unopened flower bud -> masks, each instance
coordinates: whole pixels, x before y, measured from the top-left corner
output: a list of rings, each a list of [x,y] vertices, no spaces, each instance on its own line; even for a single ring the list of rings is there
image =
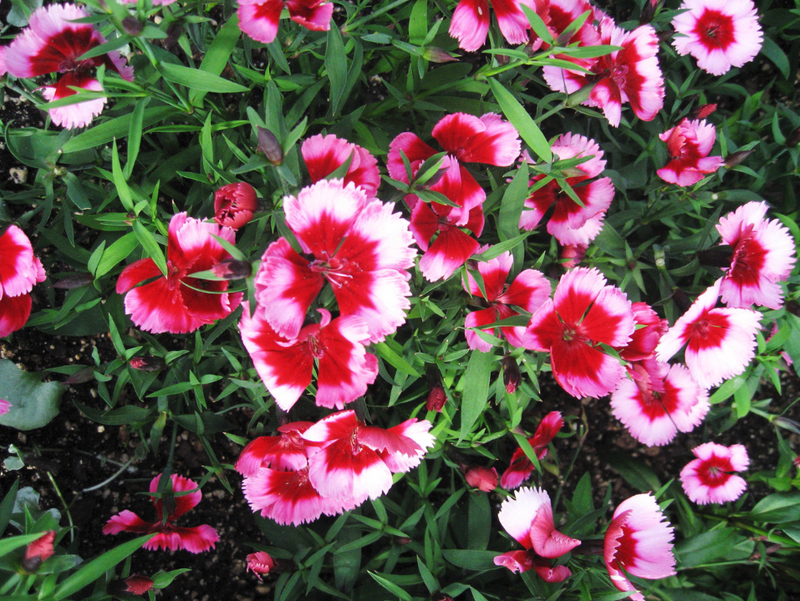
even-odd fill
[[[214,208],[215,212],[214,219],[217,224],[235,229],[239,229],[249,222],[258,208],[258,203],[255,190],[250,184],[243,182],[238,182],[225,185],[216,190],[214,200]]]
[[[428,396],[426,403],[426,409],[429,411],[441,412],[447,400],[446,393],[442,384],[437,382],[436,384],[431,387]]]
[[[167,36],[163,41],[164,48],[168,50],[174,46],[178,41],[182,32],[182,25],[178,20],[169,25],[166,30]]]
[[[584,257],[587,249],[587,247],[580,245],[570,245],[563,246],[560,254],[561,264],[564,269],[570,269],[578,265]]]
[[[467,483],[471,486],[485,492],[491,492],[497,487],[498,481],[497,469],[480,466],[469,466],[464,472]]]
[[[687,294],[682,290],[674,287],[672,297],[678,308],[681,314],[685,313],[691,307],[692,303]]]
[[[800,142],[800,126],[794,130],[790,134],[787,138],[785,143],[787,147],[795,148]]]
[[[260,581],[262,576],[268,574],[275,569],[275,562],[271,556],[268,553],[261,551],[247,555],[246,559],[247,563],[247,570],[252,571]]]
[[[72,273],[66,275],[54,283],[52,284],[53,288],[62,289],[73,289],[82,287],[91,284],[94,280],[94,276],[88,273]]]
[[[160,371],[166,368],[166,363],[164,359],[160,357],[149,356],[145,357],[133,357],[129,362],[130,366],[135,369],[147,372],[155,372]]]
[[[94,370],[95,372],[95,366],[87,366],[74,373],[67,379],[61,382],[62,385],[72,385],[85,383],[95,379]]]
[[[215,275],[226,280],[246,279],[252,275],[252,264],[247,261],[232,259],[227,259],[213,266],[211,270]]]
[[[651,22],[660,5],[663,3],[663,0],[650,0],[644,4],[640,17],[640,24],[646,24]]]
[[[131,593],[137,595],[142,595],[153,588],[154,582],[153,580],[145,576],[139,575],[132,575],[124,581],[126,587],[123,592]]]
[[[280,143],[274,134],[270,130],[259,127],[257,128],[258,136],[258,149],[266,158],[269,162],[276,166],[281,165],[284,158],[283,151]]]
[[[692,113],[690,119],[703,119],[708,116],[716,110],[718,104],[704,104],[697,107]]]
[[[402,546],[409,545],[412,541],[412,539],[407,537],[395,537],[394,540],[395,544]]]
[[[741,163],[751,154],[752,154],[753,150],[747,150],[745,151],[741,151],[735,152],[731,154],[726,157],[724,166],[729,169]]]
[[[129,16],[123,19],[122,24],[123,28],[127,34],[133,36],[137,36],[142,32],[143,28],[143,23],[136,18],[137,17]]]
[[[28,545],[20,565],[23,571],[27,573],[33,573],[37,571],[45,560],[54,554],[54,547],[53,545],[56,535],[55,531],[50,530],[33,542]]]
[[[458,59],[448,52],[441,48],[432,46],[428,46],[423,49],[423,58],[431,62],[438,63],[443,63],[457,61]]]
[[[515,359],[508,355],[507,355],[502,359],[503,380],[506,390],[509,394],[513,394],[517,389],[521,381],[521,375],[518,364]]]

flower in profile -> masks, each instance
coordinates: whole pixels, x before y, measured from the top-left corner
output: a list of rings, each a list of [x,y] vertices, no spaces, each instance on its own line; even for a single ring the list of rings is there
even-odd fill
[[[9,225],[0,236],[0,337],[7,336],[25,325],[31,312],[32,303],[30,293],[36,283],[44,281],[46,275],[40,260],[34,256],[33,249],[30,241],[23,231],[15,225]]]
[[[326,0],[240,0],[237,13],[239,17],[239,26],[241,30],[255,40],[267,44],[271,43],[276,37],[281,13],[284,8],[288,10],[291,20],[312,31],[327,31],[330,27],[330,22],[334,9],[334,5]]]
[[[740,67],[749,62],[757,55],[762,45],[763,37],[756,10],[752,0],[685,0],[679,8],[683,10],[672,20],[672,25],[678,34],[673,40],[673,46],[680,55],[690,54],[695,57],[700,68],[713,75],[722,75],[729,71],[731,67]]]
[[[622,502],[614,512],[612,521],[609,525],[604,539],[604,560],[611,580],[615,587],[624,592],[634,592],[629,598],[635,601],[644,601],[644,597],[628,579],[625,572],[641,578],[652,579],[664,578],[675,574],[675,559],[672,551],[674,534],[672,526],[667,522],[654,497],[650,493],[636,495]]]
[[[508,534],[522,545],[528,552],[513,551],[494,558],[495,565],[503,565],[514,571],[524,571],[533,567],[535,561],[540,558],[555,558],[564,555],[580,544],[581,541],[566,536],[555,529],[552,507],[548,493],[539,488],[522,488],[517,491],[515,497],[507,497],[502,504],[498,517],[501,524]]]
[[[165,498],[152,498],[158,519],[153,523],[146,522],[129,510],[124,510],[119,514],[111,517],[103,529],[103,535],[116,534],[123,531],[156,535],[144,544],[144,548],[151,550],[164,549],[176,550],[184,549],[192,553],[204,552],[214,547],[219,538],[216,530],[210,526],[182,527],[176,526],[174,522],[182,515],[196,506],[202,500],[202,493],[197,489],[198,485],[190,479],[173,474],[171,480],[170,502],[174,509],[167,509],[166,520],[164,516]],[[150,494],[158,492],[161,473],[150,482]],[[194,492],[178,496],[171,493],[182,493],[194,490]]]
[[[715,127],[704,120],[693,120],[683,119],[678,125],[659,135],[660,140],[666,142],[671,159],[665,166],[657,170],[657,174],[665,181],[683,187],[697,183],[707,174],[714,173],[725,163],[721,156],[708,156],[714,144],[716,136]]]
[[[680,474],[681,483],[685,493],[693,502],[703,505],[711,503],[720,503],[737,500],[747,487],[746,481],[733,473],[746,470],[749,465],[749,458],[745,447],[739,443],[728,447],[713,442],[709,442],[696,447],[692,451],[696,458],[685,466]]]
[[[369,151],[362,147],[351,143],[332,134],[323,136],[319,134],[305,140],[300,148],[312,184],[329,176],[349,160],[350,164],[343,179],[345,185],[352,183],[362,188],[369,198],[375,198],[381,180],[376,159]]]
[[[223,185],[215,191],[214,200],[214,220],[218,225],[229,227],[235,230],[241,228],[249,222],[258,208],[258,203],[255,190],[252,185],[245,182],[237,182]]]
[[[299,470],[306,466],[307,462],[306,446],[310,444],[301,437],[302,433],[311,426],[314,422],[293,422],[278,427],[279,436],[261,436],[248,443],[242,451],[234,467],[241,474],[246,477],[255,475],[261,467],[271,467],[278,470]]]
[[[484,492],[491,492],[497,487],[498,477],[495,467],[490,468],[483,466],[469,466],[463,471],[468,485]]]
[[[551,353],[551,366],[555,379],[564,390],[578,398],[585,396],[599,398],[613,391],[624,374],[624,369],[616,358],[604,352],[602,344],[617,348],[627,346],[635,329],[635,322],[630,302],[624,292],[615,287],[606,284],[606,279],[595,269],[579,267],[564,274],[558,284],[553,299],[549,299],[532,317],[527,329],[526,348]]]
[[[705,388],[718,385],[724,380],[742,373],[755,354],[756,335],[762,314],[752,310],[739,308],[715,308],[719,294],[721,281],[717,280],[714,284],[699,296],[689,309],[661,339],[656,349],[657,361],[666,362],[686,344],[685,361],[695,382]]]
[[[465,319],[466,337],[469,347],[485,352],[491,350],[492,344],[482,339],[473,328],[485,326],[520,314],[510,306],[519,307],[530,313],[534,313],[550,296],[551,288],[549,281],[538,270],[528,269],[519,273],[510,286],[506,287],[506,279],[513,265],[513,256],[507,251],[497,257],[477,264],[477,270],[481,275],[485,297],[478,283],[468,270],[467,281],[464,287],[471,295],[485,299],[489,307],[480,311],[470,312]],[[500,331],[512,346],[517,347],[523,346],[525,326],[501,326]],[[490,334],[494,333],[494,327],[481,327],[482,331]]]
[[[777,220],[765,220],[767,205],[764,201],[746,203],[722,218],[716,227],[725,243],[734,250],[731,265],[722,279],[720,290],[722,300],[727,306],[745,308],[754,304],[778,310],[783,304],[783,293],[778,282],[788,278],[795,263],[795,243],[789,231]]]
[[[529,22],[520,6],[526,6],[535,12],[542,12],[546,7],[546,0],[461,0],[455,10],[453,14],[449,31],[450,36],[458,40],[460,48],[469,52],[473,52],[477,50],[485,43],[490,24],[489,3],[493,6],[502,35],[509,44],[522,44],[528,41]]]
[[[0,76],[6,71],[15,77],[30,78],[57,72],[62,74],[55,85],[46,85],[40,90],[48,102],[68,97],[76,93],[70,86],[96,91],[103,91],[95,75],[95,69],[102,65],[129,81],[133,81],[133,69],[125,65],[125,61],[116,50],[100,56],[78,61],[79,57],[107,41],[88,23],[74,23],[79,19],[84,19],[90,16],[84,9],[72,4],[53,4],[36,9],[30,16],[28,28],[18,35],[4,51],[0,65]],[[48,110],[54,124],[70,129],[87,125],[102,111],[107,99],[102,97]]]
[[[267,575],[272,571],[276,563],[268,553],[261,551],[258,552],[247,555],[246,559],[248,571],[252,571],[259,580],[261,580],[262,575]]]
[[[242,294],[225,292],[228,288],[228,281],[213,281],[191,277],[192,273],[208,270],[223,260],[230,258],[229,254],[213,236],[218,236],[231,244],[235,243],[235,234],[232,229],[194,219],[183,212],[173,216],[169,223],[167,254],[167,275],[163,274],[153,260],[148,258],[137,261],[127,266],[120,275],[116,287],[117,294],[125,294],[125,310],[137,327],[153,333],[187,333],[225,317],[239,306]],[[140,284],[153,278],[157,278],[149,283]]]
[[[145,576],[139,575],[133,575],[124,580],[126,589],[123,591],[137,595],[142,595],[153,588],[154,582],[153,580]]]
[[[540,461],[548,454],[548,446],[563,426],[564,422],[560,412],[552,411],[545,416],[540,423],[534,435],[528,441]],[[501,486],[508,491],[516,488],[529,478],[535,467],[522,448],[517,448],[512,455],[509,467],[503,473],[501,479]]]
[[[36,572],[45,561],[55,553],[54,547],[54,543],[56,535],[56,531],[50,530],[34,541],[27,546],[20,565],[25,572],[30,573]]]

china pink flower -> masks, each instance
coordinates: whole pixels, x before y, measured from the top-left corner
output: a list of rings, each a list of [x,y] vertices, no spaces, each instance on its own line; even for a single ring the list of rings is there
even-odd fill
[[[746,470],[749,465],[749,458],[745,447],[739,443],[728,447],[713,442],[709,442],[696,447],[692,451],[696,458],[685,466],[679,475],[683,489],[689,499],[698,504],[720,503],[737,500],[747,487],[746,480],[732,473]]]
[[[595,141],[580,135],[568,133],[558,137],[550,148],[560,160],[587,158],[584,162],[571,169],[572,175],[565,178],[566,184],[570,186],[582,204],[578,203],[554,180],[535,190],[525,202],[525,207],[520,218],[520,229],[531,230],[538,226],[550,207],[555,206],[546,229],[563,245],[573,245],[585,247],[599,234],[604,216],[614,197],[615,189],[609,177],[594,179],[605,169],[606,161],[602,158],[604,154]],[[531,179],[531,186],[546,176],[539,175]]]
[[[376,158],[368,151],[362,147],[351,143],[332,134],[324,136],[320,134],[306,139],[301,146],[301,152],[312,183],[324,179],[350,160],[350,164],[343,178],[344,184],[352,183],[362,188],[369,198],[374,198],[376,194],[381,181]]]
[[[470,466],[463,472],[468,485],[481,491],[486,492],[491,492],[497,487],[498,477],[496,469],[483,466]]]
[[[632,306],[636,328],[629,343],[619,350],[621,357],[627,361],[641,361],[651,356],[662,336],[669,329],[668,320],[662,320],[648,304],[643,302],[635,302]]]
[[[36,283],[44,281],[46,277],[41,261],[35,257],[30,240],[20,228],[13,224],[8,226],[0,237],[0,337],[7,336],[25,325],[30,315],[32,303],[30,293]]]
[[[218,225],[229,227],[235,230],[241,228],[249,222],[258,208],[258,202],[255,189],[249,184],[245,182],[236,182],[222,186],[215,191],[214,200],[214,220]]]
[[[154,582],[153,580],[145,576],[135,574],[124,580],[125,588],[124,592],[131,593],[137,595],[142,595],[153,588]]]
[[[546,4],[545,0],[461,0],[453,13],[449,33],[451,37],[458,39],[459,47],[469,52],[477,51],[485,42],[490,24],[489,4],[493,7],[502,34],[509,44],[522,44],[528,42],[528,32],[530,25],[520,6],[526,6],[536,13],[542,10]]]
[[[472,328],[488,325],[520,314],[510,306],[517,306],[532,314],[550,297],[551,289],[549,281],[537,270],[528,269],[519,273],[510,286],[506,287],[506,279],[513,265],[513,258],[508,251],[488,261],[477,263],[477,269],[482,278],[485,292],[485,301],[489,304],[488,308],[469,313],[465,319],[466,338],[470,348],[487,352],[491,350],[492,344],[481,339]],[[512,346],[518,347],[523,346],[525,326],[501,326],[500,330]],[[475,297],[483,298],[483,294],[477,282],[468,270],[466,290]],[[482,328],[483,332],[494,334],[494,328]]]
[[[722,300],[727,306],[745,308],[754,304],[778,310],[783,304],[783,292],[778,282],[788,278],[795,263],[795,243],[789,231],[776,220],[765,220],[767,205],[763,202],[749,202],[722,218],[716,227],[724,242],[734,250],[731,265],[722,279],[720,289]]]
[[[672,24],[678,34],[673,38],[673,46],[680,55],[690,54],[695,57],[700,68],[714,75],[723,75],[732,67],[740,67],[752,60],[758,53],[762,45],[763,37],[756,10],[752,0],[685,0],[680,7],[683,11],[673,19]]]
[[[90,16],[84,9],[72,4],[53,4],[35,10],[30,16],[28,28],[18,35],[4,51],[0,66],[0,76],[6,71],[17,78],[30,78],[57,72],[62,74],[56,85],[45,85],[41,90],[44,97],[49,101],[65,98],[76,93],[70,86],[82,88],[93,91],[103,91],[95,75],[95,69],[102,65],[129,81],[133,81],[133,71],[116,50],[101,56],[78,61],[79,57],[107,41],[94,28],[92,24],[73,22]],[[53,123],[69,129],[87,125],[102,111],[106,98],[98,98],[48,110]]]
[[[405,312],[410,306],[409,268],[413,266],[415,254],[408,222],[397,213],[393,213],[394,205],[369,199],[363,189],[351,183],[345,185],[342,180],[321,180],[301,190],[297,197],[285,197],[284,204],[287,224],[300,244],[303,253],[312,256],[312,260],[299,255],[283,237],[271,244],[262,257],[262,263],[255,277],[256,296],[258,308],[275,332],[288,339],[297,339],[307,311],[326,281],[331,284],[341,316],[358,316],[366,322],[368,334],[364,341],[379,342],[405,322]]]
[[[127,266],[120,275],[116,287],[117,294],[125,294],[125,310],[137,327],[153,333],[188,333],[225,317],[239,306],[242,294],[225,292],[228,288],[228,281],[203,280],[191,277],[192,273],[208,270],[225,259],[231,258],[229,254],[213,236],[218,236],[233,244],[236,236],[232,229],[194,219],[183,212],[173,216],[169,223],[167,254],[167,275],[163,274],[153,260],[148,258],[137,261]],[[142,285],[138,285],[153,278],[157,279]]]
[[[318,406],[343,409],[346,404],[365,394],[368,385],[373,383],[378,373],[377,357],[365,351],[364,343],[369,337],[366,320],[353,315],[332,319],[329,311],[320,308],[321,321],[304,326],[295,338],[288,338],[277,334],[260,312],[249,315],[249,303],[243,303],[244,311],[239,325],[243,343],[255,365],[256,370],[279,407],[288,412],[311,382],[314,365],[317,364],[317,387],[316,402]]]
[[[241,452],[237,462],[234,467],[242,476],[252,476],[256,474],[260,467],[271,467],[277,470],[299,470],[307,465],[307,455],[306,448],[308,444],[300,435],[314,423],[312,422],[293,422],[278,427],[279,436],[261,436],[249,442]]]
[[[548,446],[563,426],[564,422],[560,412],[552,411],[545,416],[540,423],[534,435],[528,441],[540,461],[548,454]],[[509,466],[501,476],[501,486],[508,491],[516,488],[529,478],[535,467],[522,448],[517,448],[512,455]]]
[[[326,0],[240,0],[237,13],[239,17],[239,26],[241,30],[255,40],[267,44],[273,41],[276,37],[281,13],[284,7],[288,10],[291,20],[312,31],[327,31],[330,27],[330,21],[333,13],[334,5]]]
[[[252,571],[259,580],[261,580],[261,576],[268,574],[272,571],[275,565],[275,562],[269,554],[259,550],[258,552],[247,555],[246,561],[247,563],[247,571]]]
[[[112,517],[103,528],[103,535],[116,534],[123,531],[156,535],[143,545],[148,550],[165,549],[175,550],[184,549],[192,553],[204,552],[214,547],[219,538],[216,530],[210,526],[204,525],[193,527],[180,527],[175,525],[175,520],[196,506],[202,500],[202,494],[198,489],[188,494],[171,497],[175,509],[167,510],[166,520],[164,520],[164,499],[152,498],[158,519],[153,523],[146,522],[128,509]],[[197,484],[191,480],[173,473],[171,477],[171,488],[173,493],[181,493],[199,488]],[[157,493],[161,473],[150,482],[150,493]]]
[[[624,369],[616,358],[603,352],[601,343],[617,348],[627,346],[636,327],[630,301],[620,289],[606,284],[605,278],[595,269],[578,267],[562,276],[552,299],[547,301],[532,317],[526,332],[526,348],[550,353],[552,371],[557,382],[570,394],[576,397],[586,396],[598,398],[613,391],[624,374]]]
[[[721,156],[708,157],[716,139],[716,132],[715,127],[704,120],[693,120],[683,119],[677,126],[659,135],[660,140],[666,142],[671,159],[667,165],[656,171],[664,181],[684,187],[694,184],[701,180],[708,174],[715,172],[725,163]]]
[[[23,557],[21,561],[21,566],[25,572],[32,573],[36,572],[42,566],[40,565],[55,553],[54,544],[56,536],[56,531],[50,530],[34,541],[27,546]]]
[[[610,577],[615,587],[624,592],[635,592],[629,598],[635,601],[644,601],[644,597],[627,578],[626,573],[645,579],[661,579],[675,574],[675,559],[672,552],[674,534],[672,526],[667,522],[654,497],[650,493],[636,495],[622,502],[615,511],[606,533],[604,543],[604,560]]]
[[[755,354],[756,340],[761,314],[753,310],[738,308],[715,308],[719,296],[720,279],[698,297],[689,309],[661,339],[656,349],[656,359],[665,363],[686,344],[685,361],[695,382],[705,388],[718,385],[724,380],[742,373]]]

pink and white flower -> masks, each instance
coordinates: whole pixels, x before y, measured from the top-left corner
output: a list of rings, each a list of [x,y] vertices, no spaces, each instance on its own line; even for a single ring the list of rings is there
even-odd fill
[[[0,337],[5,337],[24,326],[30,315],[32,304],[30,293],[36,283],[44,281],[46,276],[42,263],[34,254],[30,240],[20,228],[13,224],[8,226],[0,237]]]
[[[257,372],[280,408],[288,412],[311,382],[314,364],[317,363],[317,387],[316,402],[318,406],[343,409],[346,404],[365,394],[368,386],[374,382],[378,372],[377,358],[365,350],[364,343],[369,337],[367,325],[363,318],[353,315],[331,319],[331,313],[323,308],[318,310],[321,315],[321,323],[304,326],[294,338],[283,337],[273,329],[261,313],[257,311],[251,316],[248,303],[243,303],[244,311],[239,325],[243,343],[254,363]]]
[[[721,219],[716,227],[724,242],[733,248],[733,256],[730,267],[723,278],[720,287],[722,301],[730,307],[749,307],[753,304],[778,310],[783,304],[783,292],[778,282],[788,278],[795,263],[795,243],[789,231],[776,220],[765,220],[767,205],[763,202],[748,202]]]
[[[672,25],[678,34],[673,40],[673,46],[680,55],[690,54],[696,58],[700,68],[714,75],[722,75],[734,67],[740,67],[749,62],[757,55],[762,45],[763,37],[756,10],[752,0],[685,0],[680,7],[683,11],[673,19]]]
[[[477,269],[482,278],[489,308],[469,313],[465,319],[466,338],[470,348],[487,352],[491,350],[492,344],[483,340],[472,328],[487,325],[520,314],[510,306],[517,306],[530,313],[534,312],[550,297],[551,289],[549,281],[537,270],[528,269],[521,272],[506,289],[505,281],[513,265],[513,258],[508,251],[493,259],[477,264]],[[525,326],[503,326],[499,329],[513,347],[522,347],[525,333]],[[463,287],[472,295],[483,299],[483,293],[471,273],[467,270],[467,284]],[[495,328],[481,328],[484,332],[492,334]]]
[[[116,534],[123,531],[138,533],[155,533],[157,534],[142,546],[148,550],[164,549],[176,550],[184,549],[192,553],[204,552],[214,547],[219,538],[216,530],[210,526],[204,525],[193,527],[178,527],[174,523],[179,517],[196,506],[202,500],[202,493],[197,489],[198,485],[190,479],[175,474],[171,475],[171,493],[180,493],[195,490],[188,494],[171,497],[173,510],[168,510],[164,520],[164,502],[162,498],[152,498],[158,519],[153,523],[145,522],[129,509],[111,517],[103,529],[103,534]],[[161,473],[150,482],[150,493],[157,493]]]
[[[335,6],[327,0],[240,0],[237,13],[239,17],[239,26],[241,30],[255,40],[267,44],[271,43],[275,38],[277,34],[281,13],[284,8],[288,10],[291,20],[312,31],[327,31],[330,27],[330,22]]]
[[[747,486],[746,480],[732,473],[746,470],[749,465],[749,458],[745,447],[739,443],[728,447],[713,442],[709,442],[696,447],[692,451],[696,458],[685,466],[681,472],[680,477],[682,486],[689,499],[698,504],[721,503],[736,500],[742,495]]]
[[[563,426],[564,422],[560,412],[552,411],[545,416],[540,423],[534,435],[528,441],[540,461],[548,454],[548,446]],[[501,486],[507,490],[512,490],[518,487],[529,478],[535,467],[522,448],[517,448],[512,455],[509,466],[501,476]]]
[[[125,310],[137,327],[153,333],[187,333],[226,317],[239,306],[242,294],[225,292],[228,288],[228,281],[215,281],[193,278],[191,274],[207,270],[231,256],[213,236],[218,236],[231,244],[235,243],[235,232],[231,229],[188,217],[183,211],[173,216],[169,223],[167,253],[167,275],[163,274],[153,260],[149,258],[139,260],[127,266],[120,275],[116,287],[117,294],[125,294]],[[154,278],[151,282],[139,285]]]
[[[717,280],[714,284],[698,297],[689,309],[661,339],[656,349],[657,361],[666,362],[686,344],[685,361],[695,382],[705,388],[718,385],[724,380],[742,373],[755,355],[756,336],[761,316],[757,311],[739,308],[715,308],[719,294],[721,281]]]
[[[489,6],[490,2],[494,9],[501,32],[509,44],[522,44],[528,41],[528,32],[530,25],[520,6],[526,6],[535,12],[540,12],[546,4],[546,0],[461,0],[453,14],[449,31],[450,36],[459,40],[459,47],[469,52],[477,51],[485,42],[490,24],[490,17]]]
[[[90,16],[84,9],[72,4],[53,4],[36,9],[30,16],[29,26],[4,49],[0,63],[0,76],[6,71],[15,77],[30,78],[57,72],[63,74],[55,85],[46,85],[40,90],[48,102],[68,97],[76,93],[70,86],[77,87],[92,91],[103,91],[93,71],[102,64],[128,81],[133,81],[133,70],[115,50],[101,56],[79,61],[79,57],[107,41],[90,24],[73,22]],[[48,110],[53,123],[69,129],[85,126],[102,111],[106,99],[102,97]]]
[[[351,143],[332,134],[323,136],[319,134],[306,139],[301,146],[301,152],[312,183],[324,179],[350,160],[350,164],[346,173],[343,178],[345,185],[351,183],[362,188],[369,198],[375,198],[381,180],[376,158],[368,151],[362,147]]]
[[[704,120],[693,120],[683,119],[678,125],[659,135],[660,140],[666,142],[671,159],[666,165],[656,172],[664,181],[684,187],[695,184],[708,174],[716,172],[725,163],[721,156],[708,157],[716,139],[716,132],[715,127]]]
[[[261,580],[261,576],[269,574],[275,566],[275,562],[271,556],[267,553],[259,550],[258,552],[247,555],[246,559],[247,567],[247,571],[252,571],[259,580]]]
[[[294,234],[304,253],[314,257],[310,260],[298,254],[283,237],[271,244],[262,257],[262,263],[255,277],[256,296],[259,310],[274,331],[288,340],[297,339],[308,309],[327,280],[333,288],[341,317],[358,316],[366,322],[368,334],[362,341],[380,342],[406,321],[405,312],[410,306],[409,268],[414,265],[415,250],[411,248],[412,238],[408,221],[393,211],[394,205],[368,198],[363,189],[337,179],[319,181],[301,190],[297,197],[285,197],[284,204],[287,224]]]
[[[662,335],[670,328],[667,320],[662,320],[648,304],[643,302],[637,302],[632,305],[636,328],[628,345],[620,349],[620,356],[627,361],[641,361],[650,357],[654,351]]]
[[[278,427],[279,436],[261,436],[248,443],[242,451],[234,467],[241,474],[246,477],[255,476],[261,467],[271,467],[276,470],[293,471],[299,470],[307,465],[307,453],[306,448],[310,444],[301,437],[302,432],[311,426],[314,422],[294,422]]]
[[[601,349],[602,344],[617,348],[627,346],[636,327],[630,301],[620,289],[606,284],[605,278],[595,269],[578,267],[562,276],[552,300],[548,300],[532,317],[526,332],[526,348],[551,353],[551,367],[556,381],[570,394],[576,397],[586,396],[598,398],[613,391],[624,374],[624,369],[618,360]]]
[[[604,560],[611,580],[615,587],[624,592],[635,592],[629,598],[635,601],[644,601],[644,597],[627,578],[626,573],[642,578],[651,579],[661,579],[675,574],[675,559],[672,552],[674,534],[672,526],[667,522],[654,497],[650,493],[636,495],[626,500],[618,506],[608,527],[604,542]]]

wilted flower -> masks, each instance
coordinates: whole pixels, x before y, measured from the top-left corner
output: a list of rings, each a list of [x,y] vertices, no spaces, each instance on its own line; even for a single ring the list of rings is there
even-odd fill
[[[214,202],[214,221],[221,226],[226,226],[236,230],[247,224],[253,217],[258,208],[258,203],[255,190],[248,182],[237,182],[222,186],[215,191]]]
[[[745,446],[738,444],[727,447],[710,441],[691,450],[696,458],[685,466],[680,474],[680,478],[682,486],[689,499],[698,504],[721,503],[738,499],[747,487],[746,480],[732,473],[748,469],[749,459]]]
[[[247,570],[252,571],[260,581],[262,576],[270,573],[275,566],[275,562],[271,556],[267,553],[259,550],[258,552],[247,555]]]
[[[21,562],[21,566],[24,571],[28,573],[32,573],[36,572],[44,561],[54,554],[54,543],[56,534],[55,531],[50,530],[34,541],[27,546],[25,553]]]
[[[497,487],[498,477],[496,469],[482,466],[469,466],[464,469],[464,474],[468,485],[484,492],[491,492]]]

